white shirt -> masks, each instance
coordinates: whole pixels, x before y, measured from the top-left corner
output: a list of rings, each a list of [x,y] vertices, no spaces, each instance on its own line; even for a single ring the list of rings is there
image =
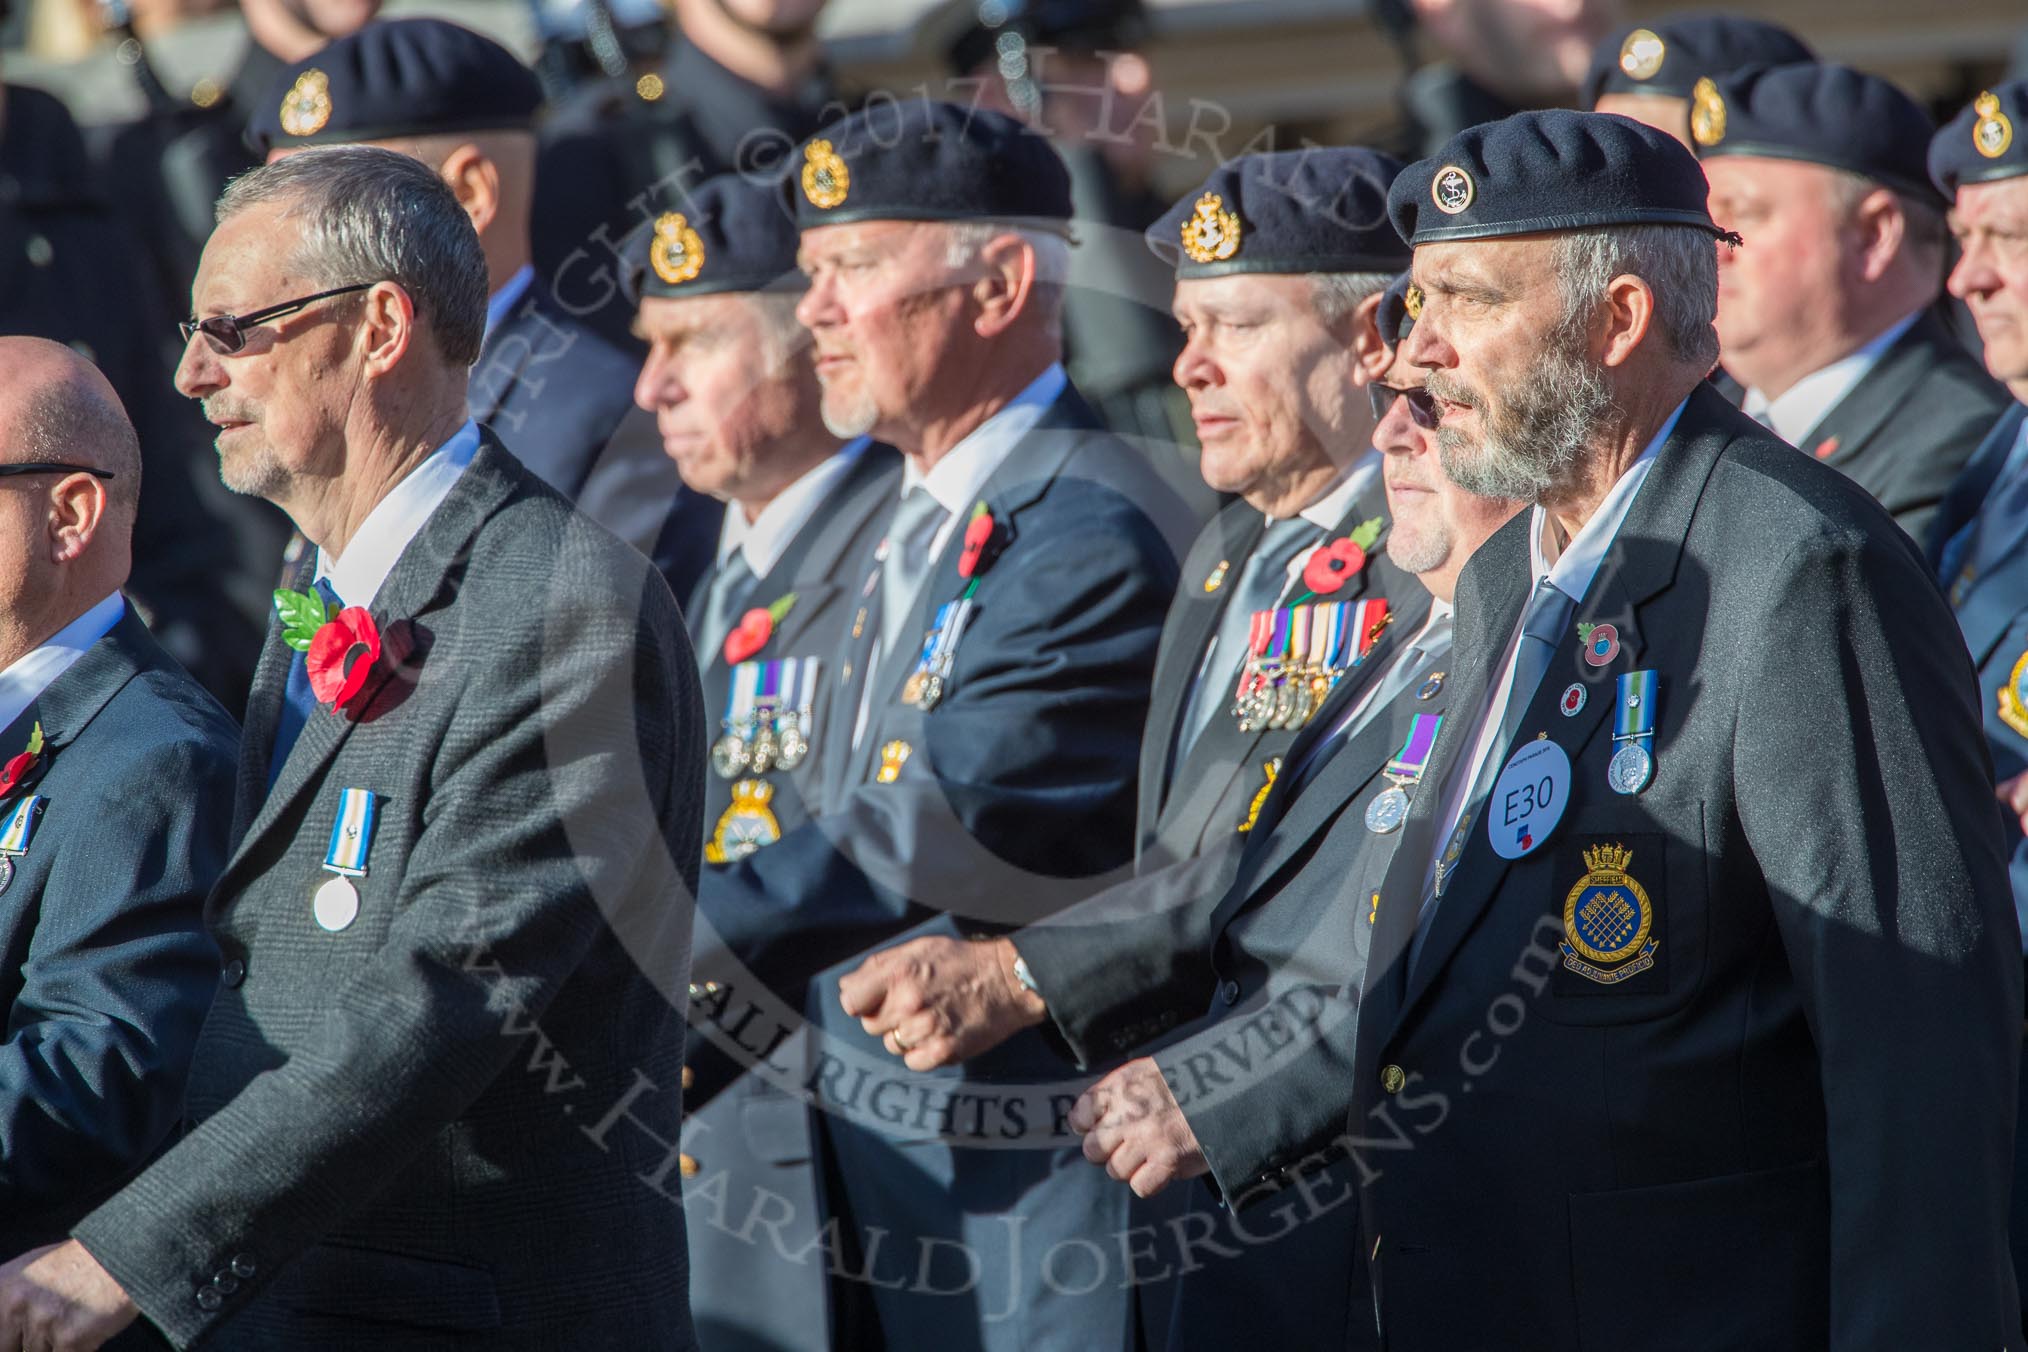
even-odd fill
[[[1619,478],[1588,521],[1566,545],[1552,565],[1542,543],[1549,516],[1540,505],[1531,510],[1531,577],[1548,580],[1574,608],[1590,590],[1599,566],[1611,546],[1660,451],[1680,419],[1687,400],[1674,409],[1634,463]],[[1435,862],[1442,856],[1467,806],[1466,796],[1479,778],[1487,760],[1505,749],[1495,745],[1512,698],[1531,699],[1534,691],[1518,692],[1512,689],[1523,624],[1518,618],[1503,657],[1499,681],[1490,688],[1489,704],[1479,724],[1471,756],[1447,779],[1443,830],[1435,839],[1430,872],[1425,878],[1424,897],[1429,897]]]
[[[929,557],[936,558],[960,524],[967,521],[984,485],[1026,434],[1034,428],[1067,387],[1067,375],[1060,364],[1053,363],[1012,400],[956,444],[925,474],[913,458],[906,460],[900,494],[904,498],[918,485],[924,487],[947,514],[931,541]]]
[[[59,677],[114,627],[126,610],[123,596],[116,591],[68,623],[47,641],[0,670],[0,729],[11,725]],[[20,752],[24,747],[0,747],[0,762]]]
[[[1869,373],[1889,347],[1900,338],[1919,316],[1920,311],[1901,319],[1854,352],[1800,380],[1773,401],[1756,389],[1747,389],[1741,410],[1766,422],[1778,436],[1798,447],[1830,410],[1843,400]]]
[[[341,559],[320,548],[315,576],[329,585],[345,606],[369,607],[407,546],[449,494],[480,445],[478,424],[469,420],[454,435],[401,480],[374,506],[349,542]]]
[[[1350,510],[1353,504],[1368,488],[1381,471],[1381,454],[1375,449],[1370,449],[1348,468],[1343,477],[1330,491],[1296,514],[1302,519],[1328,532],[1336,528]],[[1290,583],[1300,577],[1318,545],[1300,551],[1291,559],[1286,569]],[[1274,519],[1269,517],[1267,524],[1274,525]]]
[[[488,301],[484,334],[488,339],[497,326],[527,293],[534,279],[534,270],[532,264],[523,264]]]
[[[729,504],[724,516],[716,559],[717,567],[722,570],[737,552],[742,554],[754,578],[765,578],[832,489],[868,447],[871,438],[861,436],[809,470],[780,492],[750,523],[737,501]]]

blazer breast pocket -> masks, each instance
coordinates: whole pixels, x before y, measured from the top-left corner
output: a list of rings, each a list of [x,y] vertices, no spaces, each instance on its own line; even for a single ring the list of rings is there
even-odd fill
[[[1548,909],[1561,914],[1563,934],[1540,1010],[1551,1022],[1582,1026],[1643,1022],[1672,1013],[1687,1003],[1701,982],[1708,945],[1709,908],[1703,803],[1605,802],[1579,807],[1546,848],[1549,883]]]

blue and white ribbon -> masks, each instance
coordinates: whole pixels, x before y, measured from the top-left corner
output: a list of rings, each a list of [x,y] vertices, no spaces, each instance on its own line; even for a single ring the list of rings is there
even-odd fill
[[[342,790],[337,818],[334,824],[323,868],[333,873],[349,877],[364,877],[367,872],[366,862],[375,823],[377,796],[369,789],[347,788]]]

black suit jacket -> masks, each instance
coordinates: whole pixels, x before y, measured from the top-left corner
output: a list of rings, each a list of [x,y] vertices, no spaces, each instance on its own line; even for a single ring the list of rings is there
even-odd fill
[[[176,1347],[690,1348],[684,1234],[675,1181],[688,889],[696,874],[703,757],[695,667],[673,599],[646,563],[528,474],[490,435],[372,600],[385,649],[349,716],[314,709],[269,791],[265,777],[291,655],[273,630],[259,673],[240,764],[236,849],[207,905],[226,975],[199,1044],[189,1090],[192,1131],[74,1231]],[[369,788],[381,796],[355,921],[331,933],[311,918],[342,789]]]
[[[45,739],[40,764],[0,808],[7,815],[30,793],[46,800],[26,852],[11,861],[0,887],[0,999],[7,1011],[7,1036],[0,1048],[0,1239],[11,1254],[55,1241],[156,1151],[180,1117],[192,1050],[217,983],[218,952],[203,924],[203,898],[225,864],[238,733],[229,715],[165,654],[130,610],[0,733],[0,760],[23,751],[38,723]]]
[[[1871,500],[1699,388],[1690,400],[1572,620],[1615,624],[1621,650],[1606,667],[1584,662],[1573,625],[1519,723],[1516,742],[1552,739],[1573,764],[1566,812],[1534,852],[1508,863],[1476,824],[1411,970],[1406,961],[1436,832],[1438,793],[1420,799],[1379,894],[1346,1139],[1359,1162],[1384,1333],[1389,1349],[1872,1349],[2016,1345],[2020,1328],[2005,1233],[2020,1032],[2021,964],[1989,771],[1964,647],[1916,548]],[[1565,963],[1564,917],[1594,869],[1584,850],[1631,850],[1626,872],[1646,891],[1655,965],[1610,985]],[[1478,701],[1531,586],[1525,514],[1474,556],[1459,587],[1459,642],[1481,652],[1458,699]],[[1653,782],[1631,797],[1607,787],[1616,676],[1643,668],[1660,673]],[[1476,718],[1447,723],[1435,757],[1441,773],[1473,740]],[[1571,680],[1591,690],[1575,717],[1557,711]]]

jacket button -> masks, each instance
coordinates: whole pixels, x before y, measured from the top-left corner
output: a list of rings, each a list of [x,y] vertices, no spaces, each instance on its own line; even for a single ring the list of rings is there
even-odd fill
[[[1221,989],[1221,997],[1224,1003],[1228,1006],[1236,1004],[1240,995],[1240,987],[1236,980],[1226,980]]]
[[[222,983],[228,988],[238,988],[244,983],[247,968],[243,960],[234,958],[224,964],[221,974]]]
[[[195,1299],[199,1308],[207,1312],[215,1312],[222,1308],[226,1298],[220,1291],[207,1285],[197,1291]]]
[[[689,1154],[685,1153],[679,1155],[679,1171],[683,1177],[693,1177],[697,1175],[701,1167],[698,1160]]]
[[[230,1265],[231,1271],[241,1279],[252,1279],[257,1273],[258,1269],[254,1258],[251,1254],[243,1253],[232,1258]]]
[[[228,1296],[235,1293],[240,1288],[240,1280],[228,1270],[222,1270],[212,1278],[211,1285],[221,1293]]]
[[[1390,1094],[1398,1094],[1405,1085],[1407,1077],[1400,1065],[1388,1064],[1381,1069],[1380,1080],[1383,1090]]]

